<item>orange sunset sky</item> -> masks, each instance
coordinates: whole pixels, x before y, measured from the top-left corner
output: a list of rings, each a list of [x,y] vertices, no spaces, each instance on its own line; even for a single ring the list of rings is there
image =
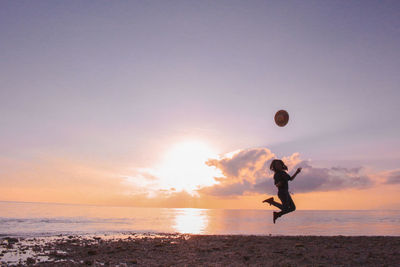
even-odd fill
[[[289,186],[298,209],[398,209],[400,205],[400,106],[399,5],[392,7],[374,1],[308,2],[264,1],[116,1],[76,2],[36,1],[24,2],[6,1],[0,3],[0,33],[2,37],[0,53],[0,201],[47,202],[125,206],[247,209],[271,209],[261,201],[276,194],[269,165],[272,159],[282,158],[288,166],[290,175],[300,166],[303,170]],[[286,109],[291,116],[286,127],[277,127],[273,119],[275,111]]]

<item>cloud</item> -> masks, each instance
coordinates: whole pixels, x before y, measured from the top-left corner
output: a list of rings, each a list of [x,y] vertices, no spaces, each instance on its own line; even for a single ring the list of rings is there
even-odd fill
[[[236,196],[254,193],[261,193],[274,194],[277,190],[273,182],[273,174],[269,169],[270,162],[276,157],[268,148],[254,148],[239,151],[219,159],[211,159],[206,163],[210,166],[220,169],[224,177],[217,177],[216,179],[219,183],[213,186],[205,187],[199,190],[200,193],[216,196]],[[313,167],[309,161],[301,161],[299,153],[295,153],[282,159],[289,168],[289,174],[299,167],[303,168],[302,172],[294,181],[290,182],[290,190],[294,192],[301,193],[320,191],[330,191],[354,188],[358,189],[371,187],[374,183],[370,177],[362,174],[362,167],[350,168],[346,168],[338,166],[327,168],[321,168]],[[398,180],[399,175],[394,178]]]
[[[207,166],[212,166],[222,171],[223,177],[219,177],[217,180],[224,182],[225,179],[226,182],[239,181],[241,182],[246,181],[253,183],[255,180],[266,177],[270,162],[275,156],[269,149],[265,148],[255,148],[249,149],[241,150],[231,155],[224,156],[220,159],[211,159],[206,162]]]
[[[238,196],[242,195],[247,191],[252,191],[253,186],[250,182],[246,181],[241,182],[231,183],[227,184],[223,183],[212,186],[206,187],[199,190],[202,194],[210,195],[215,196]]]
[[[70,161],[66,159],[46,158],[26,163],[4,159],[0,159],[0,193],[2,200],[62,202],[79,203],[93,203],[109,205],[127,205],[157,207],[230,207],[232,200],[237,199],[236,205],[244,205],[241,200],[255,197],[259,194],[276,194],[277,190],[273,182],[273,172],[269,170],[269,165],[276,155],[266,148],[253,148],[235,151],[219,158],[209,159],[206,163],[209,167],[217,169],[219,174],[210,175],[215,177],[216,184],[195,189],[193,194],[178,187],[163,186],[162,181],[159,177],[155,176],[151,169],[142,168],[132,170],[131,166],[100,163]],[[365,175],[366,170],[360,167],[348,168],[337,166],[326,168],[314,167],[311,161],[303,161],[298,152],[282,158],[288,167],[290,175],[298,167],[303,167],[303,171],[294,181],[290,182],[290,191],[297,193],[332,191],[352,188],[361,189],[370,187],[375,184],[371,178],[382,184],[400,184],[400,170],[387,171],[372,175]]]
[[[314,191],[330,191],[354,188],[362,189],[363,188],[368,188],[374,184],[371,178],[366,175],[362,175],[361,168],[346,168],[342,167],[320,168],[316,168],[311,166],[309,162],[304,161],[298,164],[298,166],[302,166],[303,170],[301,174],[298,178],[293,181],[293,186],[296,192],[303,193]]]
[[[385,184],[400,184],[400,170],[394,170],[386,173],[385,178]]]

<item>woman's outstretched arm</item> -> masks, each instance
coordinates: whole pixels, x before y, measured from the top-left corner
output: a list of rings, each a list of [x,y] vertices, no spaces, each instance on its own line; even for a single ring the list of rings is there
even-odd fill
[[[301,172],[302,168],[298,168],[294,174],[292,175],[290,180],[292,180],[290,181],[294,180],[297,175],[297,174]]]

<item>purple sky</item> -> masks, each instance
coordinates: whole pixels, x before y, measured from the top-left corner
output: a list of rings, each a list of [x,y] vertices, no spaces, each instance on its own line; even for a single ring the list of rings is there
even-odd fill
[[[297,152],[321,165],[355,167],[366,165],[382,170],[399,167],[400,159],[400,87],[400,1],[234,1],[0,1],[0,160],[28,161],[40,157],[56,156],[86,161],[133,163],[142,168],[157,160],[168,145],[188,137],[204,140],[222,153],[253,147],[269,147],[280,157]],[[273,114],[280,109],[287,109],[291,117],[287,127],[279,128],[273,124]]]

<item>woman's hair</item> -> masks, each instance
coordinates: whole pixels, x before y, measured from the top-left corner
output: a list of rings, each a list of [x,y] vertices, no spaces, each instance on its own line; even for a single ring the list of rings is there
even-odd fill
[[[282,164],[282,169],[284,170],[288,170],[287,166],[286,166],[282,160],[278,159],[274,159],[271,163],[270,166],[270,170],[271,170],[275,172],[276,172],[276,164]]]

